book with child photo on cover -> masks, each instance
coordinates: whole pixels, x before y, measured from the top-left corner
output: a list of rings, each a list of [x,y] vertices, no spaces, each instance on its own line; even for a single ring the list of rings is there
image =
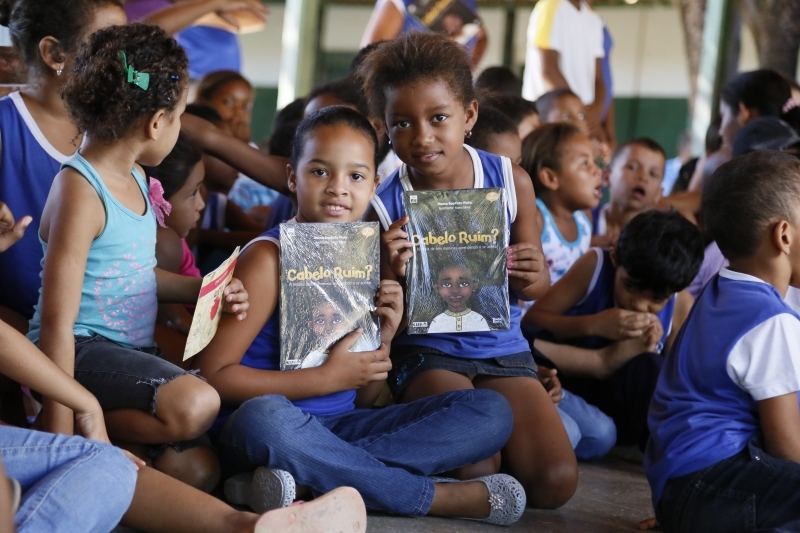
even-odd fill
[[[375,350],[380,346],[379,320],[372,313],[380,279],[379,260],[379,224],[375,223],[284,223],[280,226],[281,260],[280,326],[281,342],[281,371],[315,367],[323,363],[333,345],[344,336],[358,328],[363,328],[363,333],[351,348],[351,352]]]
[[[407,309],[409,334],[454,333],[510,329],[510,315],[506,253],[509,243],[506,200],[503,189],[498,188],[415,191],[404,191],[403,204],[409,220],[407,232],[412,243],[412,258],[407,267]]]
[[[480,19],[478,18],[474,2],[468,3],[463,0],[413,0],[406,8],[407,12],[432,32],[443,33],[449,36],[458,43],[465,44],[477,34],[480,28]]]

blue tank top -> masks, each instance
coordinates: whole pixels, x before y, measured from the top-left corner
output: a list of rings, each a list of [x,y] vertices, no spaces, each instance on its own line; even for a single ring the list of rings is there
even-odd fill
[[[34,307],[38,300],[38,292],[41,285],[40,270],[43,256],[42,247],[38,240],[41,217],[52,183],[61,166],[70,157],[57,151],[47,140],[29,113],[19,93],[15,92],[0,100],[0,201],[6,203],[17,220],[28,214],[34,218],[21,240],[0,256],[0,306],[5,306],[29,318],[34,314]]]
[[[575,211],[572,216],[577,228],[577,237],[574,242],[569,242],[563,237],[546,205],[541,199],[537,197],[536,204],[543,217],[543,226],[541,235],[542,249],[551,277],[551,285],[555,284],[590,247],[592,232],[591,223],[585,214],[581,211]]]
[[[280,370],[280,320],[279,305],[277,302],[272,315],[253,341],[241,359],[240,364],[244,366],[262,370]],[[317,416],[327,416],[339,414],[354,409],[355,390],[336,392],[328,395],[291,401],[293,404],[307,414]],[[262,241],[271,242],[280,249],[280,224],[264,233],[246,245],[242,252],[254,243]],[[219,430],[226,420],[236,409],[223,407],[213,427],[214,430]]]
[[[582,316],[594,314],[616,307],[614,295],[614,285],[616,274],[616,269],[611,260],[609,251],[593,248],[588,252],[597,254],[598,260],[588,292],[582,300],[566,313],[567,316]],[[671,332],[675,300],[674,294],[657,315],[661,322],[664,333],[660,343],[662,348]],[[569,344],[589,349],[602,348],[614,342],[599,336],[593,336],[580,339],[571,340]]]
[[[786,348],[777,354],[774,346],[760,346],[745,337],[756,328],[781,315],[800,318],[783,300],[774,287],[753,277],[724,269],[711,280],[699,296],[665,361],[651,402],[648,419],[651,436],[647,446],[644,463],[645,471],[651,486],[654,506],[658,504],[668,480],[704,469],[743,450],[754,436],[760,434],[760,422],[757,403],[751,394],[734,381],[729,365],[732,352],[762,352],[789,376],[797,373],[797,366],[786,359],[792,356]],[[742,373],[763,376],[764,358]],[[762,387],[766,391],[776,384],[765,382]],[[782,347],[784,342],[796,343],[796,339],[777,341]]]
[[[397,334],[393,341],[392,346],[421,346],[439,351],[452,356],[470,359],[481,359],[499,357],[529,351],[529,345],[522,335],[520,328],[521,311],[516,297],[512,295],[510,309],[510,330],[501,330],[455,334],[440,333],[410,336],[404,331]],[[517,211],[517,202],[514,184],[512,164],[508,158],[495,155],[464,145],[473,160],[474,180],[473,188],[504,188],[507,200],[509,225],[515,220]],[[408,177],[408,166],[403,164],[390,178],[379,187],[372,204],[385,232],[393,221],[405,216],[402,204],[402,192],[413,189]]]
[[[144,178],[135,167],[132,173],[145,200],[146,212],[142,215],[132,212],[113,197],[96,170],[77,152],[64,166],[73,168],[82,174],[97,192],[105,208],[105,225],[100,235],[92,243],[88,254],[79,310],[73,329],[75,336],[88,336],[99,335],[128,348],[148,347],[154,345],[153,336],[158,307],[155,268],[156,219],[149,204],[149,190]],[[38,344],[41,321],[41,289],[39,301],[30,324],[29,339]],[[40,236],[41,247],[46,255],[47,244]]]

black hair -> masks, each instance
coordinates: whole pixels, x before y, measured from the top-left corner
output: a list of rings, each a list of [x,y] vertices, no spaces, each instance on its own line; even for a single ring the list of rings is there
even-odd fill
[[[740,103],[746,107],[757,111],[760,116],[770,116],[782,119],[800,133],[800,108],[790,106],[786,108],[792,97],[790,84],[783,75],[768,69],[760,69],[739,74],[726,84],[722,93],[722,99],[731,109],[734,114],[738,116]]]
[[[485,94],[481,96],[481,106],[489,105],[503,113],[514,122],[517,127],[524,119],[533,114],[538,114],[537,107],[535,103],[518,96],[506,94]]]
[[[157,167],[143,167],[147,176],[153,177],[159,180],[164,190],[164,198],[168,200],[183,187],[197,164],[201,161],[203,152],[197,144],[181,132],[173,149]]]
[[[561,161],[563,154],[564,145],[577,135],[581,134],[579,128],[571,123],[559,122],[545,125],[533,131],[522,142],[522,157],[520,165],[532,179],[536,196],[540,196],[546,190],[539,179],[539,174],[543,168],[549,168],[556,172],[561,172]]]
[[[369,54],[386,41],[382,40],[368,45],[358,51],[350,63],[348,71],[348,76],[357,76],[360,68],[365,58]]]
[[[465,47],[445,36],[437,33],[410,32],[390,41],[383,42],[366,55],[358,72],[363,84],[363,89],[368,101],[372,116],[384,118],[386,109],[386,90],[407,86],[423,81],[441,81],[447,85],[454,98],[466,108],[476,98],[472,82],[472,71]]]
[[[366,101],[362,94],[360,85],[357,79],[353,77],[347,77],[332,82],[312,90],[306,98],[306,105],[319,96],[325,94],[331,94],[345,105],[354,106],[358,112],[369,118],[369,109]]]
[[[653,139],[646,137],[638,137],[626,141],[618,146],[615,150],[610,161],[610,166],[613,166],[616,160],[625,148],[632,146],[640,146],[650,151],[659,153],[663,157],[666,162],[667,156],[665,151],[661,145]]]
[[[144,118],[149,118],[161,109],[172,113],[179,104],[188,81],[186,54],[174,39],[166,35],[162,29],[156,26],[137,23],[128,25],[107,27],[92,34],[87,44],[81,46],[70,75],[67,79],[62,95],[73,121],[80,132],[87,132],[96,140],[103,142],[112,142],[125,136],[137,122]],[[149,87],[145,90],[129,81],[121,57],[121,52],[125,52],[127,65],[142,73],[149,73]]]
[[[469,138],[465,139],[465,143],[475,148],[488,151],[493,136],[498,135],[511,133],[515,135],[518,133],[517,126],[505,115],[499,111],[489,106],[480,107],[478,117],[472,129],[472,134]]]
[[[365,116],[358,112],[346,106],[329,106],[313,113],[304,119],[299,125],[295,134],[291,158],[291,166],[296,169],[299,161],[303,154],[304,145],[307,138],[313,131],[319,128],[328,126],[343,125],[360,132],[370,141],[374,149],[373,165],[376,171],[379,163],[378,154],[378,140],[374,129]]]
[[[291,158],[295,134],[302,120],[295,121],[282,123],[274,131],[269,140],[268,147],[269,154],[277,156]]]
[[[494,66],[485,69],[478,77],[475,83],[476,89],[483,90],[493,93],[514,95],[515,96],[521,96],[522,87],[522,83],[518,76],[509,68],[501,66]]]
[[[652,210],[641,213],[632,219],[622,230],[616,248],[616,266],[624,268],[628,276],[625,285],[627,290],[639,293],[648,293],[654,301],[664,301],[672,295],[685,289],[697,275],[704,257],[704,243],[699,229],[676,211],[667,212]]]
[[[567,88],[559,88],[548,92],[539,97],[536,102],[536,107],[542,120],[545,121],[550,112],[556,105],[558,101],[566,96],[572,96],[578,98],[577,95]]]
[[[189,114],[203,119],[217,125],[221,123],[222,119],[219,113],[212,107],[206,104],[198,103],[187,104],[185,110],[185,114]]]
[[[307,102],[306,97],[296,99],[277,112],[274,118],[272,127],[274,132],[284,124],[286,123],[300,121],[304,118],[304,112]]]
[[[122,8],[122,2],[118,0],[0,0],[0,25],[8,27],[14,48],[18,51],[26,65],[30,67],[37,64],[40,59],[39,44],[44,37],[51,36],[58,40],[58,48],[60,52],[70,54],[76,51],[80,41],[96,10],[107,5]]]
[[[246,84],[252,88],[252,84],[242,75],[238,72],[230,70],[221,70],[208,73],[199,80],[196,91],[196,102],[207,102],[213,98],[215,93],[223,86],[228,83],[234,81],[240,81]]]
[[[721,115],[716,115],[707,128],[704,140],[705,153],[710,154],[716,152],[721,148],[723,140],[721,133],[721,127],[722,119]]]
[[[702,195],[702,207],[706,229],[716,241],[723,255],[730,260],[749,257],[755,254],[774,223],[780,220],[795,222],[795,213],[800,196],[800,161],[795,156],[777,151],[756,151],[736,158],[720,166],[704,183]]]

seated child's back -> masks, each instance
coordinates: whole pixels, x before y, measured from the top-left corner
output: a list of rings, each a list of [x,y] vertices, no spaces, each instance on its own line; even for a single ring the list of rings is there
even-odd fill
[[[731,264],[704,288],[665,362],[652,402],[649,418],[652,437],[647,450],[645,466],[657,515],[665,531],[683,531],[675,525],[690,523],[699,531],[766,530],[795,531],[800,520],[800,414],[796,392],[800,389],[800,317],[781,300],[789,285],[800,284],[800,255],[796,238],[800,208],[800,165],[796,158],[775,152],[760,152],[743,156],[723,165],[705,184],[703,198],[706,226]]]

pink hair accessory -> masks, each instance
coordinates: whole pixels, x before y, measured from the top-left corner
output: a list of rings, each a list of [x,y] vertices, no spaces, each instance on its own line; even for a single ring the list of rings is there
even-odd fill
[[[798,103],[792,98],[790,97],[783,106],[782,109],[782,114],[786,114],[791,110],[798,107]]]
[[[159,180],[153,177],[149,177],[149,200],[156,217],[159,226],[166,228],[165,217],[169,215],[171,211],[171,205],[164,197],[164,190],[162,185]]]

